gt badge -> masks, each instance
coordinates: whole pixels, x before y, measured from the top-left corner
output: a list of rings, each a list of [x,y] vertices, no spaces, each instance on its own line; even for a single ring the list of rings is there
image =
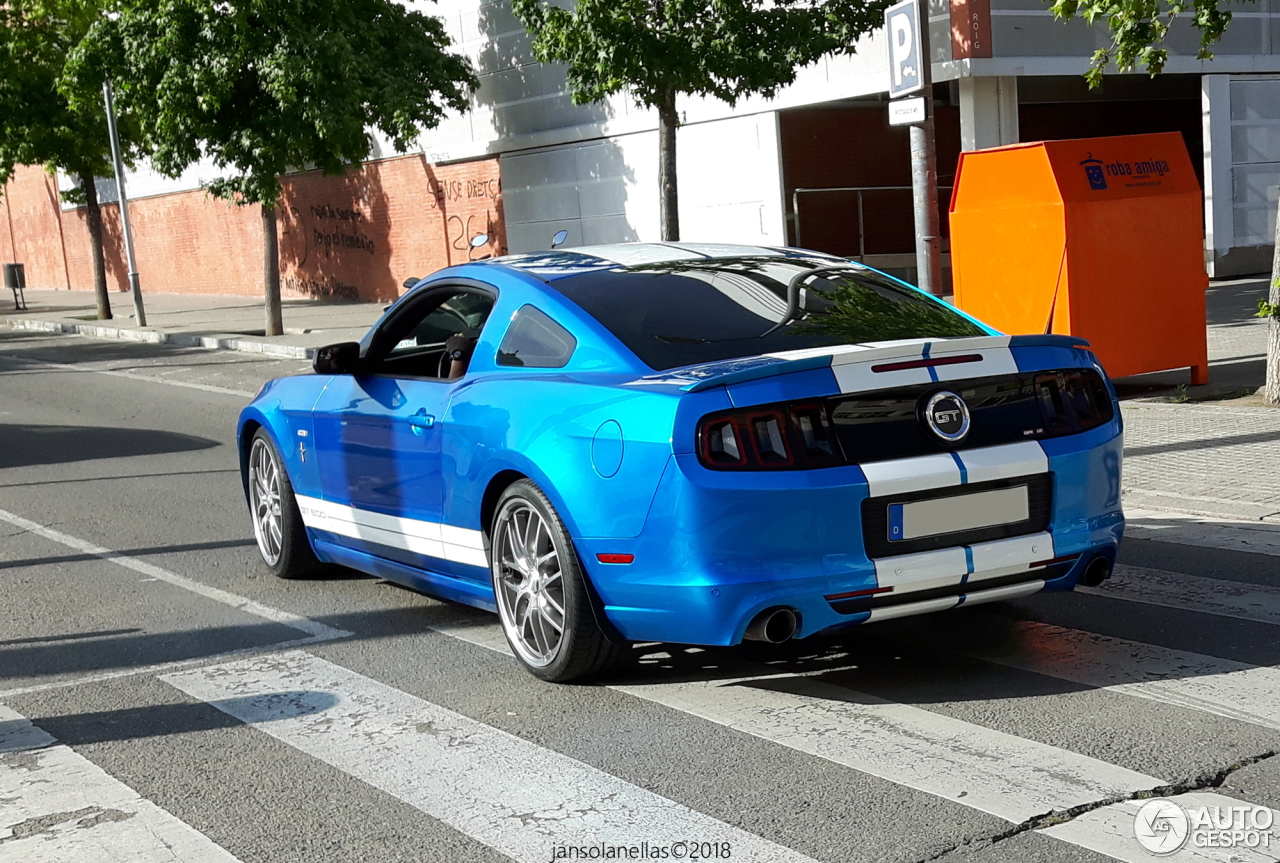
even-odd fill
[[[959,395],[949,391],[941,391],[934,394],[926,403],[923,413],[925,422],[931,431],[944,441],[950,443],[957,443],[964,439],[970,428],[970,415],[967,405]]]

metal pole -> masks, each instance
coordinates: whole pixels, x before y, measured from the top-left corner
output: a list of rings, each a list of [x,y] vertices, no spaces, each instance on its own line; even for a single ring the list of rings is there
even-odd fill
[[[929,13],[928,0],[917,0],[920,4],[919,62],[926,116],[925,122],[910,126],[910,144],[916,240],[917,282],[921,289],[936,296],[941,296],[943,292],[940,258],[940,231],[937,186],[937,165],[935,139],[934,104],[932,89]]]
[[[793,210],[794,246],[798,248],[803,248],[801,238],[799,202],[798,196],[801,189],[795,189],[792,196]]]
[[[106,116],[108,125],[111,149],[118,192],[118,201],[126,253],[129,283],[132,294],[136,322],[139,327],[146,327],[146,320],[133,246],[131,226],[129,217],[124,168],[121,155],[111,82],[106,79],[103,88]]]
[[[863,194],[862,190],[858,190],[857,194],[858,206],[859,246],[859,256],[860,260],[864,260],[866,256],[865,245],[865,231],[864,208]]]

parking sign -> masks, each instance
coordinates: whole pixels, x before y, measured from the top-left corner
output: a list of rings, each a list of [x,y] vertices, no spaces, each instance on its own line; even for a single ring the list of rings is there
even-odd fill
[[[885,19],[889,48],[890,83],[889,94],[891,98],[913,92],[922,88],[923,78],[920,66],[920,19],[918,3],[914,0],[904,0],[886,9]]]

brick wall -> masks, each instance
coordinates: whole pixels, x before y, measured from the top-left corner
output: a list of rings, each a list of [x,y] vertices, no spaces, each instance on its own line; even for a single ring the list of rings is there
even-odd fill
[[[467,259],[471,236],[487,232],[491,239],[475,256],[504,253],[505,242],[498,162],[496,158],[444,166],[429,165],[418,155],[373,162],[337,177],[311,172],[286,176],[278,223],[283,294],[287,297],[322,297],[376,301],[398,297],[403,281]],[[261,212],[256,206],[238,207],[195,190],[134,200],[130,206],[140,277],[145,291],[259,296],[262,292]],[[5,188],[0,217],[0,257],[25,262],[29,287],[92,289],[90,249],[84,209],[63,211],[57,206],[54,180],[39,168],[22,168]],[[128,285],[116,205],[103,206],[109,281],[119,291]]]

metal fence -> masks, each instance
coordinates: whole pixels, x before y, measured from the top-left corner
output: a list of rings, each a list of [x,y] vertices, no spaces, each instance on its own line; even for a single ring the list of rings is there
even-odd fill
[[[869,192],[900,191],[911,191],[913,186],[892,185],[886,186],[836,187],[802,187],[794,189],[792,193],[792,212],[794,231],[794,245],[802,248],[800,194],[839,192],[851,192],[857,194],[858,236],[858,254],[860,258],[866,256],[866,242],[864,193]],[[940,205],[949,200],[952,187],[939,185],[938,192]],[[947,194],[944,198],[944,189]]]

